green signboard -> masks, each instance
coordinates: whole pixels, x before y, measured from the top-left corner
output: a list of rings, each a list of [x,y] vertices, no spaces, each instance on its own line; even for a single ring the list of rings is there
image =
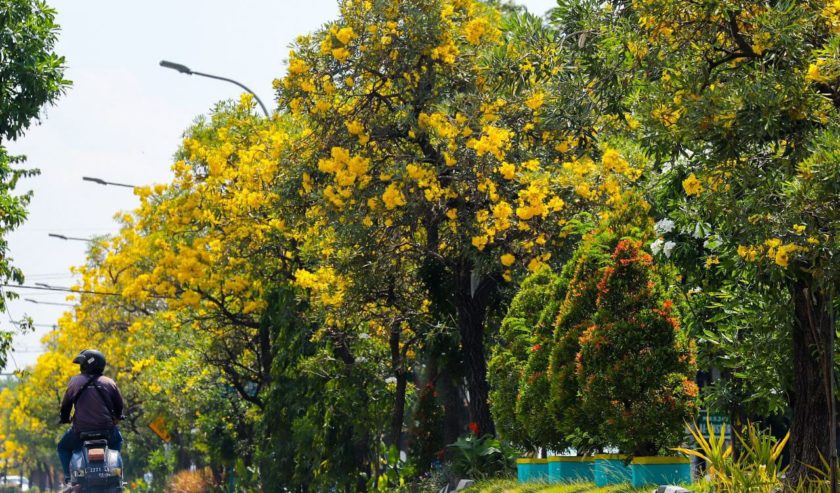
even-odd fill
[[[714,428],[715,437],[720,436],[721,431],[723,431],[727,439],[731,440],[731,424],[728,416],[717,414],[710,414],[705,410],[701,410],[697,419],[697,424],[701,433],[707,438],[709,438],[709,424]]]

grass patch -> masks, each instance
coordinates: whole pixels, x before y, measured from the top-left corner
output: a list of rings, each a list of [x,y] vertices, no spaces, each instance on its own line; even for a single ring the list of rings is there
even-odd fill
[[[637,489],[633,488],[628,485],[617,485],[600,488],[591,483],[549,484],[536,482],[532,483],[521,484],[514,480],[495,480],[491,481],[482,481],[467,490],[472,493],[644,493],[650,493],[656,489],[654,486],[641,489]]]

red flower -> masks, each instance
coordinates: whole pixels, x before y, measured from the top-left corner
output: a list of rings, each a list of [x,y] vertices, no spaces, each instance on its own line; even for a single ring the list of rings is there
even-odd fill
[[[474,435],[478,436],[480,430],[479,426],[476,422],[472,421],[469,424],[469,428]]]
[[[533,346],[532,345],[531,352],[535,352],[540,350],[541,348],[541,344],[538,343]]]

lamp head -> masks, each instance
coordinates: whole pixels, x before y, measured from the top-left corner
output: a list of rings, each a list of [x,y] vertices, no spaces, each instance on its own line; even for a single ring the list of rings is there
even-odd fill
[[[164,60],[160,61],[160,66],[171,69],[175,70],[181,73],[191,75],[192,71],[184,65]]]

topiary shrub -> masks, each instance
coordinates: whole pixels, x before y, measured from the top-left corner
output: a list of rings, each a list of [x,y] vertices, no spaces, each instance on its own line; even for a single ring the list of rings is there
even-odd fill
[[[547,407],[558,432],[565,437],[568,444],[582,454],[601,449],[603,444],[593,432],[598,426],[597,420],[583,410],[580,402],[578,382],[576,371],[576,356],[580,349],[579,338],[590,325],[596,303],[598,282],[600,270],[609,258],[610,245],[616,243],[611,234],[607,233],[589,239],[581,244],[573,257],[564,270],[564,276],[569,278],[568,287],[553,326],[553,341],[549,369],[550,389]]]
[[[695,371],[693,348],[681,330],[678,314],[662,288],[651,256],[643,250],[641,241],[625,239],[618,242],[608,265],[600,270],[597,287],[596,310],[591,324],[580,337],[580,351],[577,356],[576,367],[582,410],[598,422],[597,433],[600,439],[618,448],[621,452],[636,456],[656,455],[662,448],[677,445],[684,435],[684,422],[692,418],[696,410],[697,387],[692,379]]]
[[[488,379],[491,386],[490,399],[491,409],[499,436],[506,440],[525,449],[534,450],[545,445],[542,438],[531,429],[518,415],[522,411],[519,402],[522,389],[521,385],[528,366],[531,353],[539,338],[545,335],[535,333],[535,327],[543,321],[542,313],[547,304],[559,297],[557,292],[561,287],[557,284],[558,276],[546,267],[526,279],[512,302],[501,324],[498,341],[494,346],[488,367]]]

